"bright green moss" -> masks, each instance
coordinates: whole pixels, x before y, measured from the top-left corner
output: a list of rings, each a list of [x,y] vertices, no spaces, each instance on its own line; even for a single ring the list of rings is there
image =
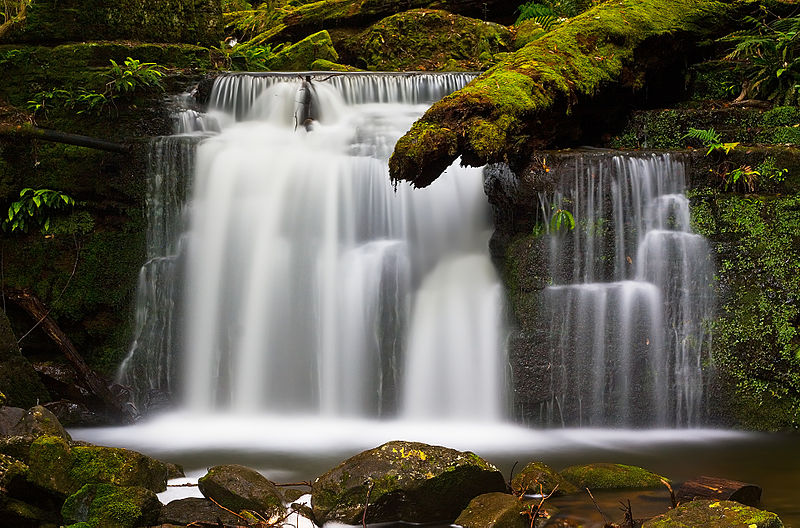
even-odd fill
[[[666,478],[639,467],[620,464],[597,463],[580,466],[571,466],[561,471],[560,475],[565,479],[581,489],[585,488],[596,489],[658,488],[663,486],[662,480],[669,481]]]
[[[155,494],[151,491],[143,488],[131,487],[122,487],[106,484],[87,484],[74,494],[69,496],[64,503],[61,512],[65,520],[76,521],[85,528],[133,528],[139,526],[151,525],[156,522],[161,506]]]
[[[693,528],[702,526],[709,528],[737,527],[760,528],[783,528],[783,524],[776,514],[740,504],[736,502],[726,501],[694,500],[681,505],[664,514],[645,521],[642,528]]]

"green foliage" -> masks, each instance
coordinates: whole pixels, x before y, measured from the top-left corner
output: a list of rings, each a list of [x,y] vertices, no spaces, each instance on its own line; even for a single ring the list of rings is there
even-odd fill
[[[768,156],[757,166],[756,170],[759,174],[762,181],[773,183],[782,183],[785,179],[788,173],[788,169],[779,167],[774,157]]]
[[[90,114],[98,114],[112,102],[112,98],[108,97],[104,94],[88,90],[81,87],[76,91],[72,91],[61,89],[53,89],[36,93],[27,105],[28,110],[34,114],[47,114],[48,111],[54,109],[64,109],[75,110],[79,114],[87,113]]]
[[[283,43],[278,45],[269,44],[249,46],[240,44],[235,46],[228,51],[222,50],[227,56],[232,69],[243,71],[269,71],[268,63],[287,45]]]
[[[163,91],[164,89],[161,80],[164,74],[156,63],[148,62],[141,62],[128,56],[121,67],[114,59],[110,59],[111,65],[106,75],[110,79],[107,85],[112,94],[132,95],[136,92],[145,91]]]
[[[51,217],[56,212],[74,207],[76,203],[73,198],[59,191],[47,189],[40,189],[24,188],[19,195],[19,199],[10,205],[7,215],[2,224],[3,230],[11,233],[26,232],[32,227],[38,227],[43,234],[51,234]]]
[[[800,145],[800,128],[796,127],[779,127],[774,130],[770,139],[770,142],[778,144],[789,144]]]
[[[696,139],[703,143],[706,148],[708,148],[706,155],[708,155],[715,151],[720,150],[724,151],[725,154],[728,154],[740,143],[736,142],[725,143],[721,142],[721,136],[713,128],[707,129],[700,129],[690,128],[688,132],[682,137],[685,138]]]
[[[734,33],[722,40],[734,44],[733,50],[728,54],[727,59],[740,61],[744,66],[747,79],[744,86],[745,95],[788,105],[800,103],[800,16],[784,17],[776,17],[763,7],[760,16],[744,18],[748,29]]]
[[[765,112],[762,117],[762,122],[764,126],[771,127],[792,126],[800,123],[800,109],[796,106],[777,106]]]
[[[573,214],[567,210],[559,208],[556,208],[550,220],[550,228],[551,232],[558,233],[564,230],[573,230],[575,227],[575,222]]]
[[[738,185],[742,185],[747,192],[755,192],[760,174],[758,171],[749,166],[740,166],[729,171],[723,174],[723,186],[726,191],[730,189],[734,188]]]
[[[519,15],[515,23],[515,25],[527,20],[533,20],[539,23],[544,29],[548,30],[562,22],[562,18],[574,17],[591,7],[598,2],[590,0],[532,0],[520,5],[517,9]]]

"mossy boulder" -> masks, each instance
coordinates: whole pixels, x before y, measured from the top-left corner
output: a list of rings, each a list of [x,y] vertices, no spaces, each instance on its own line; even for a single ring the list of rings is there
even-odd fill
[[[360,43],[358,54],[358,63],[366,64],[367,69],[381,71],[427,70],[436,71],[472,71],[485,69],[496,53],[509,51],[511,43],[511,32],[504,26],[439,10],[417,9],[390,16],[371,26],[355,39]]]
[[[168,470],[164,463],[134,451],[119,448],[92,446],[71,446],[62,438],[51,436],[43,436],[31,444],[28,462],[30,467],[28,479],[33,483],[45,489],[65,496],[75,493],[84,485],[102,483],[124,486],[137,486],[160,492],[165,490]]]
[[[329,33],[324,30],[313,34],[298,42],[283,49],[268,61],[267,65],[270,70],[279,71],[304,71],[312,69],[312,64],[319,59],[334,62],[340,58],[334,47]]]
[[[317,522],[339,521],[349,524],[361,523],[366,508],[366,522],[371,523],[399,521],[414,522],[452,522],[474,497],[482,494],[505,490],[505,483],[501,473],[493,466],[471,452],[462,452],[444,447],[413,442],[393,441],[351,457],[315,480],[312,486],[312,506]]]
[[[158,518],[162,506],[154,492],[148,489],[139,487],[124,487],[107,484],[87,484],[78,491],[67,498],[61,510],[64,520],[68,522],[80,523],[81,528],[130,528],[154,525]]]
[[[480,495],[473,498],[455,521],[454,524],[466,528],[531,528],[531,509],[532,501],[524,501],[514,495],[496,492]],[[547,518],[545,512],[540,512],[541,518]]]
[[[201,493],[206,497],[233,511],[251,510],[257,512],[266,518],[281,514],[284,510],[282,493],[273,482],[254,470],[240,465],[221,465],[210,468],[206,474],[198,480],[198,486]]]
[[[517,50],[536,40],[546,34],[547,31],[542,27],[542,25],[534,20],[528,19],[513,27],[513,46],[514,50]]]
[[[561,471],[560,476],[581,489],[587,488],[591,490],[600,489],[636,489],[659,488],[664,486],[662,480],[669,482],[666,478],[636,466],[606,463],[597,463],[593,464],[571,466]]]
[[[0,488],[7,490],[12,482],[20,477],[25,478],[29,468],[25,463],[13,457],[4,454],[0,454]]]
[[[578,493],[578,488],[545,463],[535,461],[526,465],[520,473],[513,478],[512,483],[512,489],[517,493],[539,494],[548,495],[552,493],[555,496]]]
[[[608,114],[617,113],[613,105],[629,99],[644,87],[647,78],[671,79],[663,72],[683,61],[682,53],[692,48],[699,40],[724,33],[728,19],[755,4],[746,2],[726,3],[710,0],[621,0],[602,3],[561,25],[517,51],[460,90],[435,103],[397,143],[389,164],[391,179],[408,181],[419,188],[429,185],[460,155],[462,164],[477,166],[507,160],[513,168],[527,160],[531,149],[590,141],[598,120],[608,124]],[[597,104],[601,95],[608,104]],[[432,141],[437,148],[428,148]],[[665,83],[650,83],[655,87]]]
[[[65,430],[56,416],[48,409],[40,405],[36,405],[27,411],[16,426],[13,434],[37,438],[44,436],[54,436],[63,438],[69,441],[71,437]]]
[[[658,516],[644,522],[643,528],[694,528],[698,527],[709,528],[782,528],[783,524],[776,514],[754,508],[730,501],[718,501],[696,500],[679,506],[663,515]]]

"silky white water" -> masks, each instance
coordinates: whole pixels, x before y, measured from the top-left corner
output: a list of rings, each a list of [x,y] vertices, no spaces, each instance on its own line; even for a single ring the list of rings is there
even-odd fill
[[[353,417],[501,420],[505,407],[503,293],[487,250],[490,226],[481,170],[452,166],[430,189],[392,188],[386,166],[394,144],[431,102],[470,80],[467,74],[450,75],[317,77],[309,88],[296,76],[226,76],[217,81],[207,114],[183,113],[183,132],[208,134],[196,149],[185,233],[185,266],[178,280],[185,291],[173,312],[182,314],[183,339],[172,341],[174,357],[151,356],[145,346],[136,346],[123,368],[124,381],[142,384],[132,366],[148,365],[147,387],[171,392],[179,407],[197,412],[238,412]],[[309,109],[299,97],[300,88],[314,90]],[[297,116],[308,109],[314,120],[307,128]],[[169,373],[157,369],[169,364]]]

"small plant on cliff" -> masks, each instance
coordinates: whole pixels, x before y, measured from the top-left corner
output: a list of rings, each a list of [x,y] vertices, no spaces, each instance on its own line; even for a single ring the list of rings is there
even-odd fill
[[[3,221],[2,226],[3,230],[11,233],[20,232],[26,232],[33,227],[38,227],[43,234],[49,234],[51,230],[51,220],[54,213],[73,208],[77,202],[70,196],[59,191],[47,189],[40,189],[24,188],[19,195],[19,199],[10,204],[6,217]]]
[[[550,226],[551,232],[558,233],[564,230],[573,230],[575,227],[575,222],[573,214],[567,210],[560,208],[556,208],[550,220]]]
[[[110,79],[106,86],[112,94],[132,95],[136,91],[163,91],[164,89],[161,80],[164,74],[156,63],[144,63],[130,57],[127,57],[122,66],[112,59],[107,75]]]
[[[726,143],[722,143],[720,134],[712,128],[708,129],[700,129],[690,128],[688,132],[683,137],[683,139],[695,139],[700,141],[708,149],[706,155],[709,155],[713,152],[721,150],[728,154],[739,144],[738,142]]]

